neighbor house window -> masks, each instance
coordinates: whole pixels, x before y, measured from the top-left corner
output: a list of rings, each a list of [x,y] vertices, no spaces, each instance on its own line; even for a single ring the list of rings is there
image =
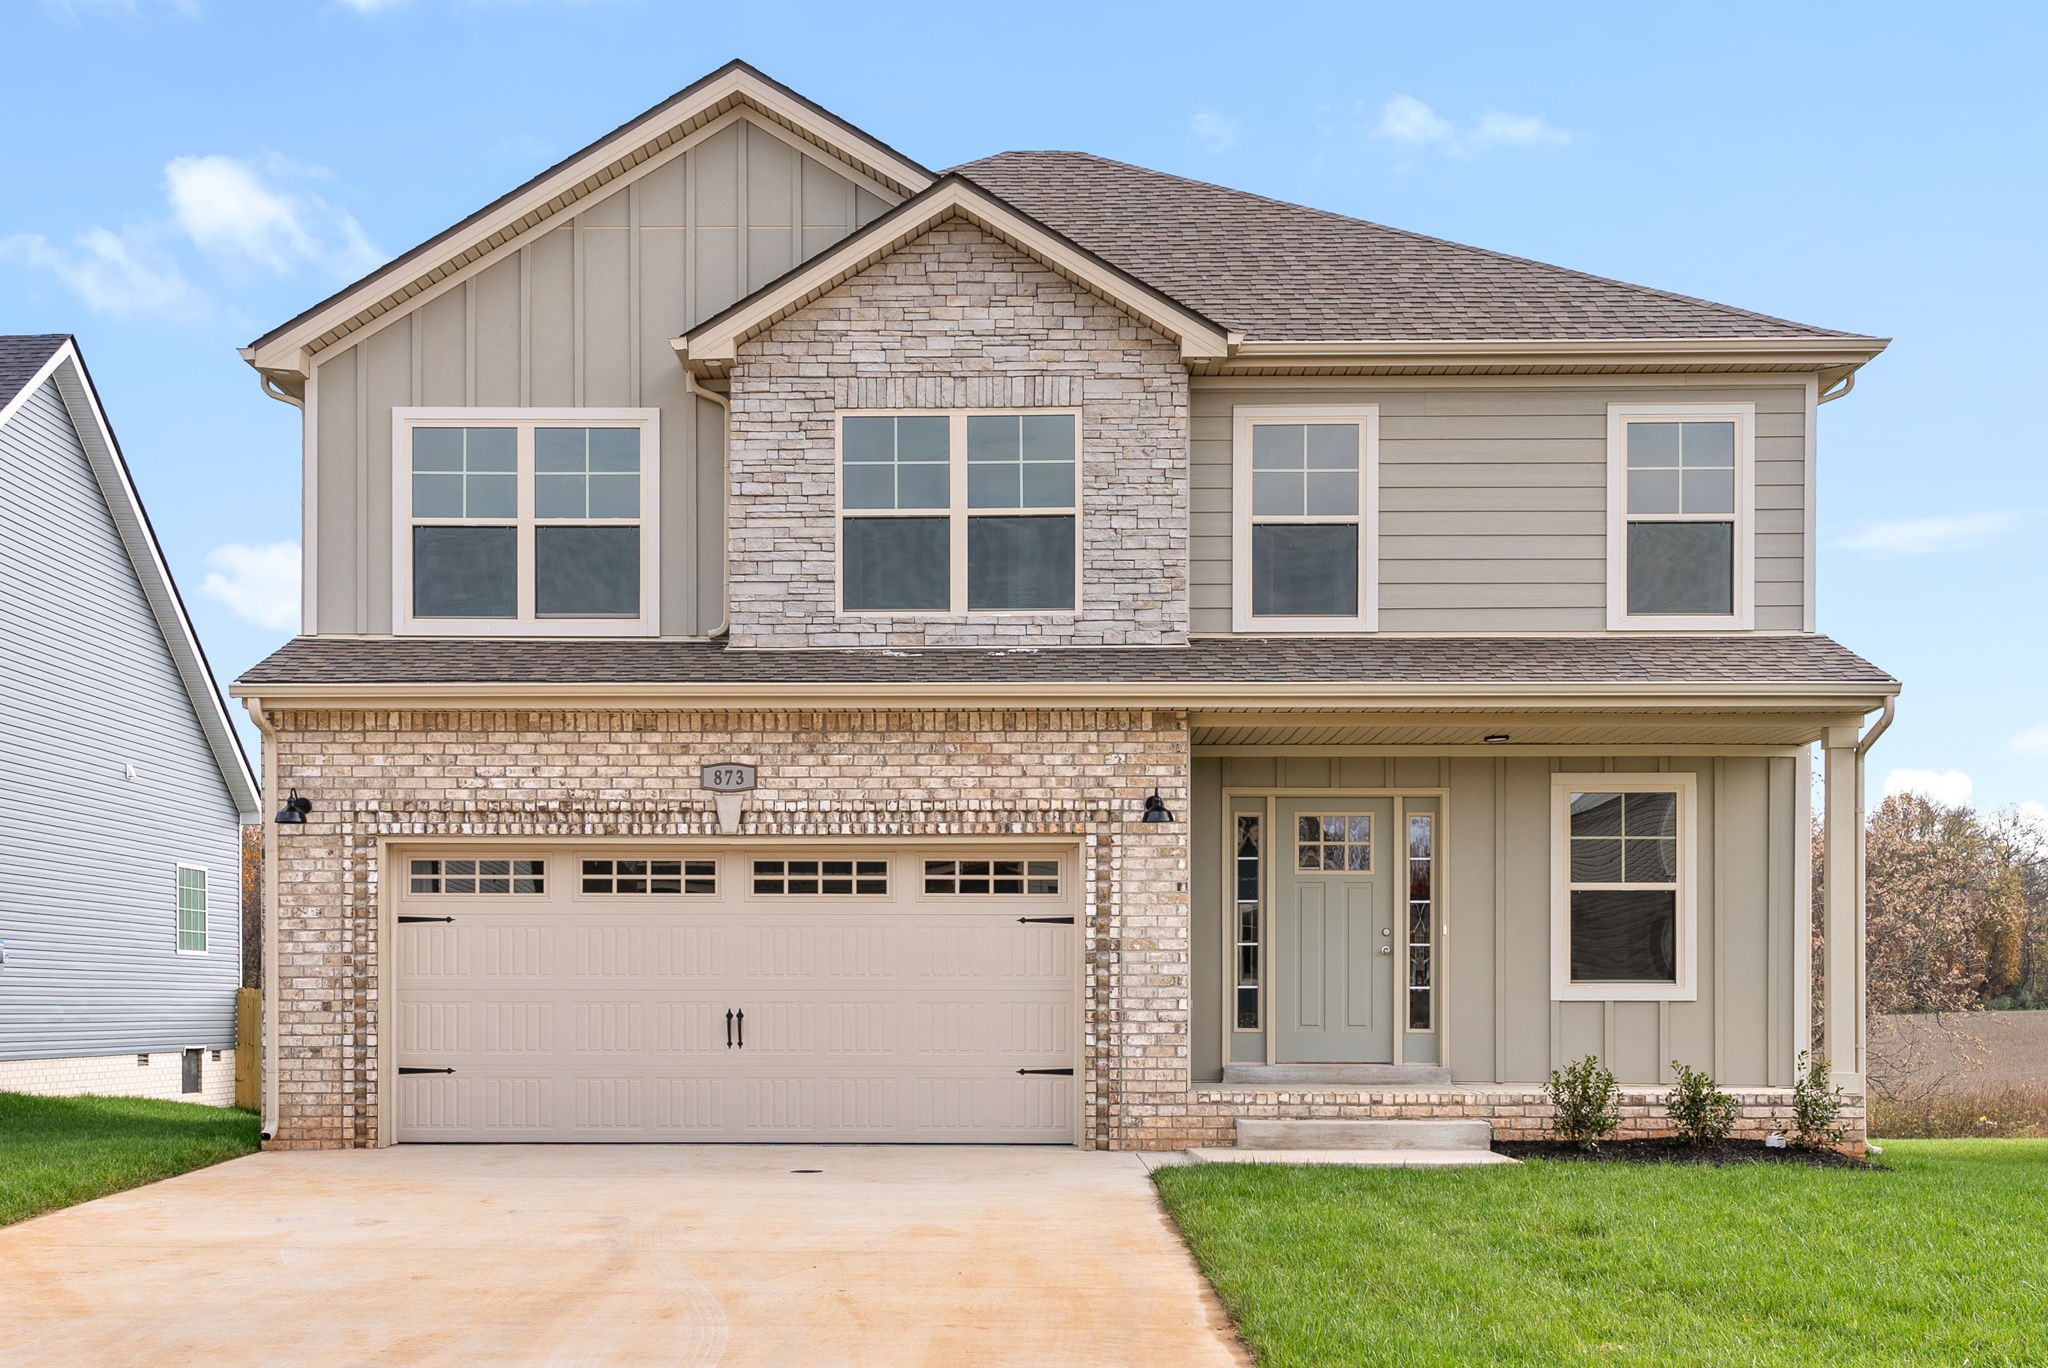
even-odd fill
[[[181,864],[176,867],[176,950],[180,953],[200,954],[207,952],[207,870],[202,867]]]
[[[1369,405],[1339,408],[1236,408],[1234,422],[1233,617],[1239,631],[1315,631],[1372,630],[1377,620],[1377,408]]]
[[[1754,408],[1746,403],[1696,406],[1614,405],[1609,408],[1609,624],[1611,628],[1748,628],[1753,620],[1753,484]]]
[[[1690,1000],[1694,995],[1694,781],[1691,775],[1565,774],[1553,776],[1553,996],[1562,1000]]]
[[[851,613],[977,615],[1076,611],[1079,576],[1078,414],[1065,411],[850,413],[841,417],[839,485],[842,611]]]
[[[397,454],[394,619],[399,631],[555,635],[640,635],[656,630],[656,508],[659,443],[654,410],[397,410],[394,445]]]

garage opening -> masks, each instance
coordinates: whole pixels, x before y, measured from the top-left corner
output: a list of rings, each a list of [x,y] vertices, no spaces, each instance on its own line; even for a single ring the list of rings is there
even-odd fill
[[[392,1042],[387,1096],[397,1142],[846,1142],[1073,1143],[1078,1137],[1079,881],[1073,849],[1026,847],[653,848],[593,843],[582,847],[394,850]]]

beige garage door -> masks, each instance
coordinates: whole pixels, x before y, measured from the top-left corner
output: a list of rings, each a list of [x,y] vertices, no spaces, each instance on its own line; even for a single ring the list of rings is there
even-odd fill
[[[393,1033],[395,1137],[400,1142],[786,1141],[1071,1143],[1077,1136],[1077,903],[1073,852],[1010,849],[814,850],[509,849],[398,852]]]

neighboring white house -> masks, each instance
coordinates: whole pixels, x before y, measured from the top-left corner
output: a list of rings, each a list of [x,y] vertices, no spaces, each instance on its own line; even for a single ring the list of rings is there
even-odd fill
[[[234,997],[241,978],[241,824],[258,816],[255,783],[75,342],[69,335],[0,336],[0,1091],[144,1095],[229,1104],[234,1096]]]

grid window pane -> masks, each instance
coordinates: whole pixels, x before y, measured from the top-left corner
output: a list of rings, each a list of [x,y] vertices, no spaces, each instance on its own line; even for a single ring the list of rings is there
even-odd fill
[[[1670,789],[1570,794],[1569,858],[1570,976],[1577,982],[1675,982],[1679,860],[1678,793]]]
[[[1367,814],[1326,815],[1298,817],[1296,859],[1298,871],[1372,873],[1372,817]]]
[[[1308,616],[1355,617],[1358,612],[1358,526],[1354,524],[1265,524],[1252,527],[1252,610],[1255,616]]]
[[[497,526],[474,527],[433,525],[413,527],[413,613],[418,618],[512,618],[517,616],[517,528]]]
[[[1071,515],[1054,516],[980,517],[968,519],[968,607],[970,611],[1071,611],[1075,603],[1075,518]]]
[[[628,526],[546,526],[535,529],[535,611],[538,616],[637,617],[640,601],[640,528]]]
[[[716,893],[716,861],[711,859],[622,858],[618,859],[586,859],[581,862],[581,890],[587,894],[650,894],[712,895]]]
[[[637,428],[543,428],[535,430],[536,490],[536,516],[545,519],[633,519],[639,516],[639,432]]]
[[[926,894],[959,895],[1056,895],[1060,890],[1058,861],[1054,859],[1012,859],[972,858],[965,859],[927,860],[923,866],[923,883]]]
[[[1734,610],[1734,526],[1728,522],[1630,522],[1627,533],[1627,598],[1630,615],[1730,615]]]
[[[451,858],[447,859],[415,859],[409,862],[409,891],[416,894],[493,894],[538,895],[545,893],[545,860],[525,858]]]
[[[206,904],[207,899],[206,870],[199,868],[180,867],[177,871],[176,930],[176,948],[183,952],[204,952],[207,948]]]
[[[849,611],[911,610],[946,611],[951,605],[950,522],[944,518],[846,518],[843,525],[843,605]]]
[[[873,509],[946,508],[950,503],[950,421],[943,415],[855,416],[842,419],[842,505],[848,508]]]
[[[505,428],[420,427],[412,430],[414,517],[486,518],[509,519],[517,516],[516,473],[517,429]]]
[[[887,893],[887,862],[883,860],[831,859],[798,859],[794,860],[755,860],[752,864],[752,889],[756,895],[883,895]]]
[[[1025,415],[970,415],[967,420],[968,444],[968,502],[972,508],[1072,507],[1075,469],[1074,416],[1069,414],[1029,414]]]

